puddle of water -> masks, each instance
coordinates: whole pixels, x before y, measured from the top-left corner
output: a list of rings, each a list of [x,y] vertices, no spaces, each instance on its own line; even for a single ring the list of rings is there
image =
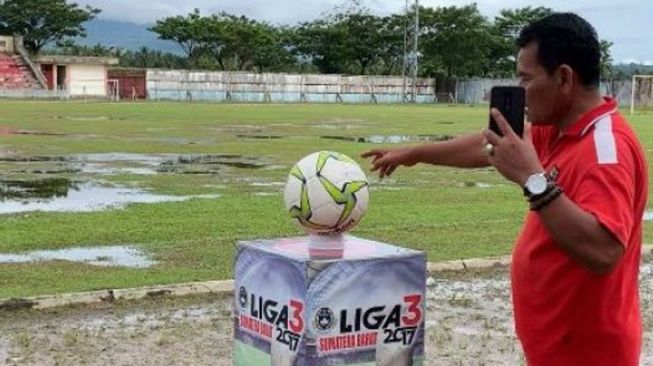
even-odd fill
[[[123,167],[125,168],[120,168],[118,169],[119,173],[124,173],[138,175],[152,175],[157,174],[157,171],[153,169],[144,168],[130,167]]]
[[[66,136],[66,134],[60,133],[55,133],[43,132],[24,130],[18,130],[17,134],[24,135],[43,136]]]
[[[46,261],[65,261],[80,262],[92,265],[101,266],[118,266],[138,268],[146,268],[156,264],[139,250],[131,247],[123,246],[111,246],[109,247],[69,248],[57,250],[50,250],[34,251],[21,254],[4,254],[0,253],[0,264],[5,263],[28,263]]]
[[[312,127],[328,129],[352,129],[364,127],[366,124],[366,120],[362,119],[333,118],[329,120],[315,121],[315,123],[311,124]]]
[[[346,130],[360,128],[364,127],[361,125],[347,125],[327,124],[319,124],[315,125],[312,125],[312,127],[326,129],[335,130],[339,130],[344,129]]]
[[[488,188],[492,188],[493,186],[492,184],[481,182],[463,182],[465,183],[460,183],[459,186],[464,187],[472,187],[486,189]]]
[[[154,155],[130,153],[98,153],[94,154],[81,154],[73,155],[69,158],[75,161],[89,163],[100,163],[123,162],[133,162],[145,165],[157,166],[176,155]]]
[[[54,133],[34,131],[18,129],[12,127],[6,126],[0,126],[0,136],[24,135],[45,136],[66,136],[66,134],[60,133]]]
[[[183,156],[178,156],[177,158],[168,160],[162,163],[161,166],[165,171],[171,171],[165,167],[180,165],[209,165],[225,166],[248,169],[260,169],[268,166],[268,164],[262,163],[251,157],[247,157],[239,155],[185,155]]]
[[[224,167],[231,167],[243,169],[275,169],[279,167],[262,162],[257,157],[232,154],[195,155],[159,154],[109,153],[98,153],[96,154],[81,154],[66,156],[22,156],[10,155],[0,156],[0,162],[20,163],[43,162],[63,162],[66,173],[81,173],[106,175],[125,174],[148,175],[160,173],[197,174],[215,174]],[[36,174],[55,172],[60,172],[62,168],[31,171]],[[29,172],[24,168],[21,172]]]
[[[278,196],[279,194],[280,193],[270,192],[256,192],[252,195],[259,197],[263,197]]]
[[[283,136],[275,135],[251,135],[241,134],[237,134],[236,136],[237,138],[256,139],[281,139],[282,137]]]
[[[413,142],[442,141],[448,140],[454,137],[450,135],[416,135],[412,136],[406,135],[374,135],[365,137],[347,136],[336,136],[326,135],[320,137],[324,139],[332,139],[356,142],[359,143],[384,144],[388,143],[393,144]]]
[[[126,118],[124,117],[112,117],[100,115],[101,116],[54,116],[53,119],[65,119],[73,121],[96,121],[117,120],[126,120]]]
[[[35,211],[55,212],[90,212],[103,210],[111,208],[121,208],[131,203],[145,203],[178,202],[196,198],[204,198],[211,199],[220,197],[220,195],[209,194],[205,195],[177,196],[161,195],[152,193],[136,188],[104,186],[92,182],[78,183],[65,180],[51,187],[45,186],[42,191],[37,189],[29,191],[19,186],[7,192],[18,192],[14,194],[8,193],[2,195],[0,203],[0,214],[6,214]]]
[[[65,162],[71,159],[64,156],[28,156],[8,155],[0,156],[0,162]]]
[[[59,169],[40,169],[26,170],[26,169],[14,171],[12,173],[35,174],[51,175],[60,174],[76,174],[82,172],[82,169],[68,168],[61,168]]]
[[[282,187],[286,185],[286,183],[284,182],[255,182],[251,183],[252,186],[261,187],[273,187],[277,186],[278,187]]]
[[[113,167],[103,164],[93,163],[91,164],[79,164],[77,170],[78,171],[83,173],[92,174],[110,175],[121,174],[148,175],[153,175],[158,173],[155,168],[137,167]]]
[[[284,170],[288,169],[288,166],[284,165],[269,165],[262,168],[265,170]]]

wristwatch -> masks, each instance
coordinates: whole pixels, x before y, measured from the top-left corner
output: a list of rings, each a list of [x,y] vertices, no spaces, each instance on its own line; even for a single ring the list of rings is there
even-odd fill
[[[524,195],[530,200],[546,192],[552,182],[552,180],[544,173],[536,173],[529,176],[526,181],[523,188],[524,190]]]

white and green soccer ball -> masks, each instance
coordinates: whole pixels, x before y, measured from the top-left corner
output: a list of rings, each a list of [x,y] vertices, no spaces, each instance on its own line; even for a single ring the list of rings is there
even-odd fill
[[[294,221],[309,233],[327,234],[332,233],[341,233],[350,229],[358,223],[366,211],[369,199],[368,182],[365,173],[355,161],[347,156],[338,152],[320,151],[311,154],[301,159],[291,170],[285,188],[284,196],[286,208]]]

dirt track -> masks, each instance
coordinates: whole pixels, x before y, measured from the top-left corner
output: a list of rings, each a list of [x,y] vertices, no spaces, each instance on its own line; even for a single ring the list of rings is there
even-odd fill
[[[38,311],[28,310],[0,312],[0,363],[11,365],[231,365],[232,323],[230,319],[232,298],[212,295],[183,298],[163,298],[124,303]],[[460,365],[521,365],[522,359],[520,347],[514,336],[508,283],[505,268],[496,268],[492,270],[442,273],[429,282],[427,321],[427,365],[447,366]],[[653,365],[653,264],[650,257],[642,268],[641,283],[645,333],[641,365]]]

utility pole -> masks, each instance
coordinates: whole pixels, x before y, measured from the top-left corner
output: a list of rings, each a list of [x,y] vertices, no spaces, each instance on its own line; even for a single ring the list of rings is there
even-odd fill
[[[416,103],[418,64],[418,51],[419,29],[419,0],[405,0],[405,8],[406,20],[404,26],[404,48],[402,74],[403,80],[402,96],[404,103]],[[411,16],[411,2],[413,4],[414,16],[413,20],[408,18]],[[411,81],[410,90],[410,98],[408,98],[408,77]]]

